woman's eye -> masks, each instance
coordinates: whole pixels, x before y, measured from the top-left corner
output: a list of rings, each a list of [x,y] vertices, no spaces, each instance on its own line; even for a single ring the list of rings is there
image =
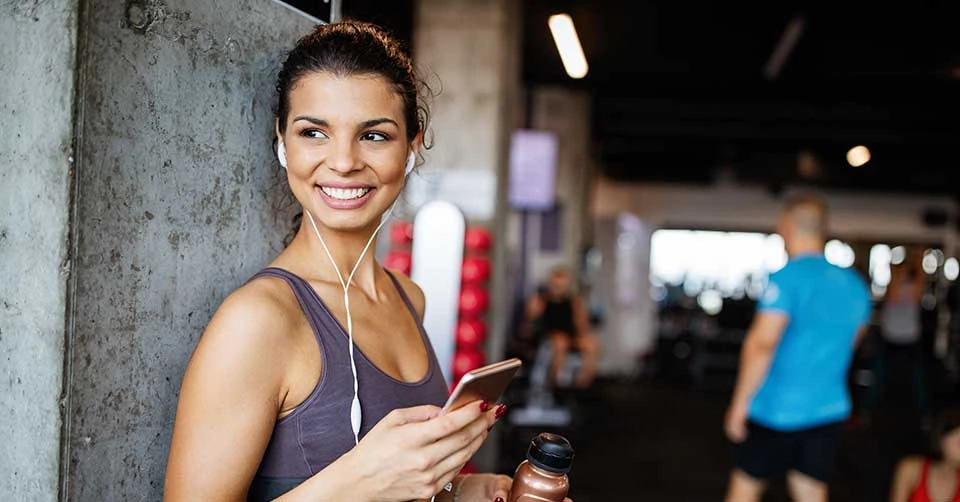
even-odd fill
[[[317,129],[309,129],[302,131],[302,135],[306,137],[318,139],[326,139],[327,137],[323,132]]]
[[[360,139],[367,141],[375,141],[373,142],[385,141],[389,139],[387,135],[377,132],[368,132],[363,135]]]

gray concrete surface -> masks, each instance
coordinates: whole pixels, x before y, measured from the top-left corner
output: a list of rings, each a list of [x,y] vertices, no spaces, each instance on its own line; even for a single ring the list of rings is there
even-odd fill
[[[486,351],[495,359],[503,354],[510,312],[512,307],[510,269],[504,240],[506,221],[506,180],[510,134],[522,118],[520,102],[520,3],[509,0],[418,0],[414,51],[417,67],[437,94],[432,103],[433,148],[425,154],[426,163],[407,188],[406,199],[413,206],[437,199],[455,202],[464,212],[470,225],[483,225],[495,234],[494,248],[491,253],[494,269],[489,286],[492,302],[488,319],[490,326]],[[487,441],[473,461],[480,469],[489,470],[495,467],[496,437]]]
[[[62,383],[66,290],[66,268],[72,136],[76,29],[76,1],[64,0],[47,2],[0,0],[0,185],[0,378],[0,493],[4,500],[49,501],[57,499],[58,462],[61,422],[59,405]]]
[[[155,0],[137,1],[89,0],[80,35],[85,42],[80,70],[78,253],[75,268],[77,292],[69,390],[69,461],[65,499],[82,501],[159,500],[180,382],[185,364],[209,318],[226,294],[263,266],[280,249],[293,207],[283,207],[283,182],[271,149],[273,87],[281,55],[313,23],[269,0]]]
[[[589,226],[591,220],[589,203],[593,190],[593,160],[591,156],[591,103],[589,95],[581,91],[555,87],[541,87],[530,91],[532,105],[530,126],[534,129],[550,131],[556,134],[559,141],[558,161],[556,177],[556,200],[559,205],[561,222],[560,249],[556,251],[537,250],[533,255],[528,269],[527,284],[539,284],[549,273],[550,269],[558,265],[577,267],[581,260],[584,247],[592,238]],[[541,225],[540,215],[531,215],[532,227]]]

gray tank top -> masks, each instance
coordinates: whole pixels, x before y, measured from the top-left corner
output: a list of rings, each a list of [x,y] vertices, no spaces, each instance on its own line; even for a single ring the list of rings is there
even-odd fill
[[[896,298],[890,298],[883,306],[881,314],[881,335],[889,342],[902,345],[916,343],[921,338],[921,305],[913,298],[909,287],[905,285]]]
[[[292,413],[278,420],[248,495],[249,501],[272,500],[295,487],[336,460],[355,445],[350,423],[350,407],[353,396],[353,379],[350,367],[348,335],[311,286],[303,279],[283,269],[266,268],[253,277],[271,276],[283,279],[291,286],[316,336],[322,359],[322,376],[312,392]],[[448,395],[448,389],[429,339],[411,302],[394,276],[387,272],[415,320],[428,354],[429,369],[421,381],[410,383],[400,381],[388,375],[377,367],[356,347],[354,352],[362,411],[361,438],[387,414],[394,409],[430,404],[442,407]]]

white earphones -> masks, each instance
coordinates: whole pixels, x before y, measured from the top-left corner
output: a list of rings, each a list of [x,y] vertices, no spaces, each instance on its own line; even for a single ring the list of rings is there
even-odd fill
[[[285,169],[287,168],[287,162],[285,148],[283,141],[278,141],[277,154],[280,165]]]
[[[406,164],[404,176],[408,176],[413,170],[415,166],[416,156],[412,151],[409,155],[407,164]]]
[[[304,212],[307,216],[316,235],[335,270],[344,293],[343,301],[346,313],[346,326],[350,347],[350,363],[354,386],[354,396],[351,403],[350,418],[356,445],[359,441],[359,434],[362,422],[362,410],[359,398],[359,384],[354,356],[355,348],[353,337],[353,326],[349,296],[349,286],[363,258],[369,249],[375,237],[389,217],[399,200],[398,197],[381,219],[379,224],[371,235],[346,280],[345,281],[330,251],[322,237],[311,213],[305,208]],[[411,151],[405,169],[405,178],[415,167],[416,155]],[[281,141],[278,146],[278,157],[282,166],[286,167],[285,149]]]

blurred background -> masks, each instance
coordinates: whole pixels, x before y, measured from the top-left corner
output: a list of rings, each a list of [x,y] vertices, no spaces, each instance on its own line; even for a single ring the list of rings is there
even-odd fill
[[[433,142],[377,252],[382,262],[417,279],[415,229],[418,211],[435,201],[453,201],[465,220],[463,281],[454,333],[454,352],[447,361],[454,375],[510,355],[527,363],[505,399],[512,411],[474,463],[475,468],[512,474],[535,433],[550,430],[568,437],[576,448],[571,497],[578,502],[621,500],[697,501],[721,499],[732,464],[732,448],[723,436],[722,421],[736,374],[741,344],[768,276],[788,260],[774,224],[784,196],[809,189],[822,195],[831,209],[827,261],[862,273],[876,301],[874,328],[855,358],[848,378],[856,414],[844,427],[832,499],[855,501],[886,500],[894,464],[905,455],[926,451],[925,425],[915,410],[910,367],[890,367],[880,404],[866,402],[876,387],[880,308],[898,263],[922,270],[922,338],[926,389],[936,410],[957,403],[960,373],[958,184],[950,182],[960,114],[960,4],[951,1],[888,5],[867,2],[734,4],[715,2],[524,0],[270,1],[269,0],[4,2],[0,7],[0,128],[0,256],[4,280],[0,288],[0,435],[10,446],[0,458],[0,491],[17,500],[157,500],[184,362],[218,302],[278,250],[293,210],[276,188],[281,182],[271,150],[273,79],[284,50],[315,23],[338,15],[383,24],[407,44],[432,89]],[[523,307],[558,265],[569,268],[601,348],[597,378],[587,390],[545,383],[545,341],[525,337]],[[777,485],[765,500],[788,500]]]

